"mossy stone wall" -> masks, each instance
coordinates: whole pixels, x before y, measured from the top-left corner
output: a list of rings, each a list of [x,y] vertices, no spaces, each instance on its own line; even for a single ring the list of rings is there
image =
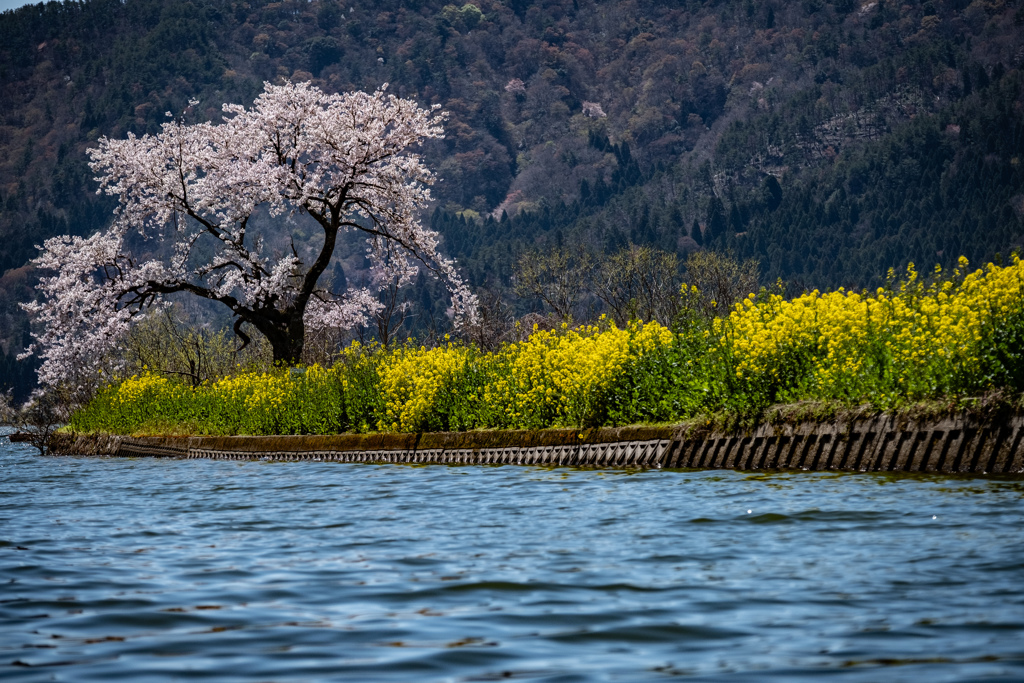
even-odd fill
[[[684,426],[605,428],[586,430],[491,431],[409,434],[352,434],[313,436],[133,437],[110,435],[57,435],[52,447],[53,454],[152,457],[460,464],[522,464],[635,468],[768,469],[856,471],[938,472],[980,474],[1024,474],[1024,418],[1014,417],[988,424],[966,416],[919,422],[885,415],[872,418],[762,426],[746,431],[717,431],[702,427]]]

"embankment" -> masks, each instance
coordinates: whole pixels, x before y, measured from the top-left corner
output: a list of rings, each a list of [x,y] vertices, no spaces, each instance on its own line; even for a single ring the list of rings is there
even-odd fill
[[[920,422],[884,415],[872,418],[762,426],[746,432],[724,432],[689,426],[607,428],[586,430],[496,431],[408,434],[352,434],[317,436],[139,437],[57,434],[52,445],[53,454],[134,457],[205,458],[240,460],[308,460],[375,463],[501,464],[630,468],[775,469],[853,471],[937,472],[975,474],[1024,474],[1024,417],[1014,417],[988,424],[966,416]]]

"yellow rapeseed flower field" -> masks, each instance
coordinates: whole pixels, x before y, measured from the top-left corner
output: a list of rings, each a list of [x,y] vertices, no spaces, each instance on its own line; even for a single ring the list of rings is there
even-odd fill
[[[456,382],[465,371],[470,355],[469,349],[449,343],[429,350],[425,347],[400,349],[390,355],[382,365],[380,372],[380,388],[385,400],[386,414],[377,424],[379,431],[418,431],[424,428],[435,406],[439,393]]]
[[[1012,313],[1020,314],[1024,308],[1024,263],[1015,257],[1011,266],[1001,267],[994,265],[966,274],[967,265],[965,258],[947,280],[937,268],[932,284],[923,283],[912,263],[899,289],[880,289],[872,293],[838,291],[823,294],[815,290],[787,301],[774,294],[755,304],[753,296],[738,304],[726,319],[717,322],[716,330],[733,351],[736,379],[789,385],[778,399],[822,398],[864,400],[876,389],[893,389],[881,403],[893,404],[899,397],[926,397],[954,391],[965,377],[981,375],[986,331]]]
[[[527,341],[506,346],[490,360],[497,371],[483,389],[484,401],[496,407],[501,417],[499,425],[514,428],[533,428],[549,426],[577,426],[587,424],[607,391],[621,376],[631,358],[638,358],[660,346],[672,344],[673,332],[655,322],[632,324],[621,330],[612,323],[605,329],[593,325],[547,331],[535,330]]]
[[[611,322],[534,331],[527,339],[487,353],[448,339],[433,349],[409,343],[388,349],[354,343],[340,352],[333,366],[240,372],[194,388],[148,370],[107,388],[71,419],[75,429],[129,433],[176,424],[204,433],[274,434],[586,426],[650,419],[666,420],[719,411],[759,411],[771,403],[812,399],[887,409],[923,399],[967,397],[994,389],[1024,391],[1024,262],[1015,257],[1007,266],[988,265],[970,273],[965,259],[948,275],[938,270],[924,279],[911,264],[901,282],[890,272],[890,285],[872,292],[812,291],[790,299],[766,292],[753,294],[713,321],[690,315],[675,332],[656,323],[635,322],[621,329]],[[681,293],[684,303],[698,294],[687,285]]]

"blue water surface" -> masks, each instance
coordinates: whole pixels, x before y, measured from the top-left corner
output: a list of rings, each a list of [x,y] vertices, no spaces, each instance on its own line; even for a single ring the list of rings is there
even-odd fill
[[[197,679],[263,681],[630,681],[680,678],[723,681],[845,680],[852,681],[1024,680],[1024,483],[1018,480],[861,474],[586,470],[509,466],[424,466],[39,457],[30,447],[0,442],[0,680],[85,681]]]

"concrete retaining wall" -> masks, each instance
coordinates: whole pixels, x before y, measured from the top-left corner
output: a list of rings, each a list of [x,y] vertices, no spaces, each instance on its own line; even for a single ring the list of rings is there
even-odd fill
[[[112,435],[59,436],[53,445],[54,454],[252,460],[310,460],[371,463],[504,464],[630,468],[771,469],[1015,474],[1024,472],[1024,417],[1014,417],[998,423],[981,423],[965,417],[920,423],[883,416],[871,419],[789,425],[765,425],[748,432],[721,433],[693,427],[642,427],[585,430],[501,431],[450,433],[248,437],[124,437]]]

